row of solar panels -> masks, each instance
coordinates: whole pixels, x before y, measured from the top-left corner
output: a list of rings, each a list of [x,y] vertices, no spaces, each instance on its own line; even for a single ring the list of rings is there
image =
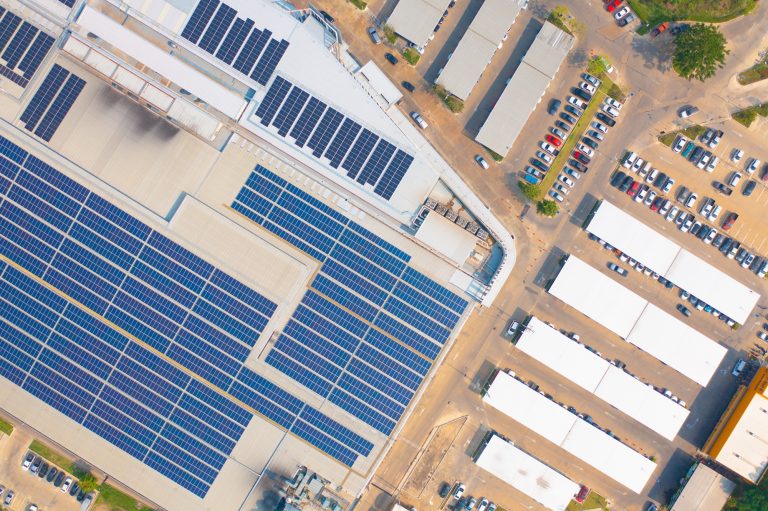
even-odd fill
[[[165,367],[180,366],[217,400],[213,407],[230,420],[237,409],[250,416],[255,411],[351,467],[359,455],[370,455],[372,444],[242,365],[275,307],[272,302],[76,182],[4,139],[0,141],[0,201],[0,253],[29,273],[23,286],[6,287],[0,324],[17,332],[2,349],[15,349],[13,357],[3,357],[2,373],[37,397],[201,497],[218,471],[202,445],[228,456],[235,441],[221,443],[227,421],[205,412],[191,414],[204,419],[203,425],[188,423],[185,415],[174,415],[174,403],[183,398],[171,387],[185,388]],[[164,420],[185,431],[202,448],[190,453],[194,461],[152,451],[154,435],[174,443],[160,424]],[[92,410],[109,386],[130,402],[136,411],[125,416],[105,411],[95,418]],[[120,367],[128,345],[141,352],[142,375],[108,376],[106,369]],[[28,342],[43,343],[59,358],[41,368],[20,356]],[[205,475],[190,469],[197,462],[206,464]],[[48,287],[55,288],[68,299],[54,298]],[[52,338],[60,339],[61,351],[50,343]],[[166,459],[162,467],[157,455]]]
[[[262,85],[266,85],[289,45],[288,41],[274,39],[269,29],[259,29],[254,27],[254,21],[250,19],[236,18],[237,11],[218,0],[201,0],[196,7],[182,32],[181,36]]]
[[[465,300],[407,265],[407,261],[394,255],[376,242],[381,239],[321,203],[310,203],[302,198],[301,190],[259,165],[249,177],[231,207],[323,262],[321,270],[265,361],[292,378],[385,434],[392,432],[467,305]]]
[[[45,56],[54,44],[55,38],[41,31],[33,25],[12,12],[0,6],[0,73],[4,77],[23,87],[26,86],[37,70]]]
[[[59,65],[55,63],[20,117],[20,121],[24,123],[26,129],[46,141],[50,140],[85,86],[85,81]]]
[[[329,166],[346,170],[348,178],[356,180],[360,185],[373,185],[373,191],[387,200],[391,198],[414,159],[413,157],[341,113],[278,75],[267,92],[255,113],[262,125],[276,127],[280,136],[293,138],[296,146],[303,148],[305,144],[315,158],[325,158]]]

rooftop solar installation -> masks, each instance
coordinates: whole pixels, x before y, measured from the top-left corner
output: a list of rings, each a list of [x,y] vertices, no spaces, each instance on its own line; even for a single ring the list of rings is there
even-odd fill
[[[41,31],[32,24],[9,10],[0,7],[0,75],[25,88],[55,41],[53,37]]]
[[[0,375],[199,497],[203,498],[255,413],[349,466],[372,451],[373,444],[243,365],[256,341],[276,309],[275,304],[246,285],[4,138],[0,142]],[[370,234],[357,233],[395,259],[408,259],[405,254]],[[296,310],[297,324],[304,314],[332,314],[307,295],[305,305]],[[392,350],[409,351],[388,338]],[[360,360],[373,360],[378,354],[361,354]],[[305,196],[301,201],[309,205],[314,199]],[[335,213],[335,223],[346,219]],[[300,337],[298,327],[291,335]]]
[[[197,45],[202,49],[251,78],[261,85],[266,85],[271,77],[289,45],[288,41],[271,38],[270,30],[255,28],[255,20],[236,18],[238,11],[218,0],[200,0],[181,33],[182,37]]]
[[[465,300],[409,266],[410,256],[314,198],[262,166],[256,166],[232,204],[232,208],[321,262],[321,267],[291,319],[266,358],[267,362],[301,384],[387,435],[391,433],[468,304]]]
[[[329,166],[335,169],[341,166],[348,178],[356,180],[360,185],[373,185],[373,192],[387,200],[391,198],[413,161],[413,157],[334,109],[278,75],[256,110],[255,115],[263,126],[272,126],[278,129],[277,134],[283,137],[289,136],[294,139],[294,144],[301,148],[306,144],[314,157],[326,161]]]
[[[85,81],[57,64],[55,64],[40,86],[19,119],[24,123],[26,129],[46,141],[50,141],[71,107],[85,86]]]

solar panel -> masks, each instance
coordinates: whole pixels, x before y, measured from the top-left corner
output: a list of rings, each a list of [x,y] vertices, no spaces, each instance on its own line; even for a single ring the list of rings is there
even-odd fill
[[[262,85],[266,85],[290,44],[284,40],[278,41],[271,39],[263,54],[257,63],[250,75],[256,82]]]
[[[271,32],[267,29],[261,30],[257,29],[253,29],[247,40],[234,63],[233,67],[245,75],[249,74],[259,56],[269,40],[271,36]]]
[[[255,115],[261,118],[261,125],[268,126],[282,103],[291,87],[290,83],[278,77],[273,85],[269,90],[256,111]]]
[[[385,140],[381,139],[378,143],[372,154],[362,171],[356,179],[361,184],[375,184],[379,179],[384,169],[394,153],[395,153],[396,147]]]
[[[47,34],[39,32],[31,47],[19,64],[17,68],[23,72],[23,77],[27,79],[31,79],[39,67],[43,59],[54,44],[55,39]]]
[[[66,82],[56,97],[35,131],[35,135],[46,141],[50,141],[71,107],[81,92],[85,85],[85,81],[74,75],[70,75]]]
[[[71,8],[72,7],[73,7],[75,0],[57,0],[61,3]]]
[[[216,50],[233,21],[237,12],[226,4],[221,4],[205,32],[198,45],[202,49],[213,54]]]
[[[326,104],[314,97],[311,97],[306,107],[302,112],[299,118],[290,133],[290,136],[295,139],[295,144],[299,147],[303,147],[319,120],[326,107]]]
[[[374,192],[380,195],[386,199],[390,199],[410,166],[414,158],[401,150],[398,150],[389,166],[387,168],[384,175],[376,186]]]
[[[0,22],[0,50],[4,49],[21,22],[21,18],[10,11],[6,11],[5,14]]]
[[[216,53],[216,57],[226,63],[231,64],[237,54],[240,50],[246,38],[252,29],[254,24],[253,20],[247,19],[237,19],[230,29],[221,45]]]
[[[60,66],[55,64],[42,83],[20,117],[20,121],[25,123],[25,128],[30,131],[34,130],[43,114],[46,110],[66,79],[69,75],[69,71]]]
[[[329,165],[333,168],[337,168],[361,130],[362,126],[347,117],[342,124],[338,132],[323,156],[329,160]]]
[[[197,5],[193,13],[182,32],[181,36],[193,43],[197,43],[205,28],[213,15],[220,2],[217,0],[201,0]]]
[[[274,126],[278,128],[278,134],[283,137],[287,134],[307,100],[310,94],[294,86],[272,124]]]
[[[15,68],[31,43],[34,37],[38,32],[37,28],[25,21],[16,33],[2,54],[2,59],[6,61],[7,67],[11,69]]]
[[[350,150],[347,156],[341,165],[343,169],[348,170],[347,176],[352,179],[356,177],[362,166],[368,158],[379,137],[366,129],[364,129]]]

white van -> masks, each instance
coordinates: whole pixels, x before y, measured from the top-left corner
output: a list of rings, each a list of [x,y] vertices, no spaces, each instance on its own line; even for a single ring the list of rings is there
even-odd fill
[[[743,371],[746,366],[746,362],[742,359],[739,359],[736,364],[732,372],[732,375],[736,377],[740,376],[741,372]]]

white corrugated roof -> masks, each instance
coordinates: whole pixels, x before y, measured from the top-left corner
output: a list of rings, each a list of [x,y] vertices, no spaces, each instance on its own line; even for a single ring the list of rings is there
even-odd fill
[[[421,47],[425,46],[439,20],[448,6],[451,0],[400,0],[386,22],[400,35],[409,41]]]
[[[721,511],[731,494],[737,485],[700,462],[672,506],[670,511]]]
[[[477,238],[472,234],[446,218],[431,210],[414,236],[427,245],[446,256],[458,265],[462,265],[468,259],[477,243]]]
[[[373,61],[369,61],[359,71],[367,80],[370,84],[372,88],[376,90],[389,104],[394,104],[402,98],[402,93]]]
[[[514,446],[497,435],[493,434],[476,461],[477,465],[533,499],[552,511],[564,511],[572,499],[579,490],[579,485],[553,469]]]

